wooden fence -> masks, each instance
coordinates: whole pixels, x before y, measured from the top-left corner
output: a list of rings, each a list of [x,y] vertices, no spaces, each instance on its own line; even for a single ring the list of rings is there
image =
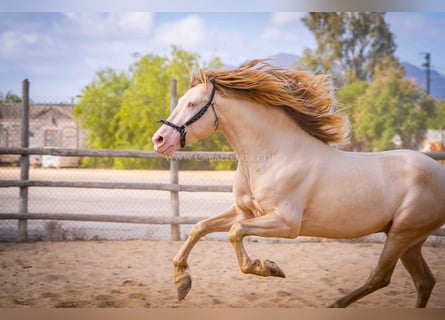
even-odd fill
[[[232,152],[177,152],[170,160],[171,164],[170,171],[170,183],[123,183],[105,182],[29,180],[29,161],[20,161],[22,174],[20,180],[0,180],[0,187],[20,187],[20,202],[19,213],[0,213],[0,220],[8,220],[17,219],[19,223],[19,241],[27,241],[27,220],[60,220],[129,223],[154,224],[171,224],[171,240],[180,240],[179,224],[194,224],[205,217],[179,217],[179,192],[232,192],[232,185],[190,185],[178,183],[178,167],[177,163],[181,160],[206,159],[224,159],[237,160]],[[145,217],[126,215],[82,214],[66,214],[28,213],[28,190],[31,187],[78,188],[109,189],[124,189],[170,191],[170,216],[161,217],[155,216],[149,216]],[[47,148],[0,148],[0,154],[20,154],[21,158],[33,155],[74,156],[116,157],[137,158],[163,158],[158,153],[151,151],[123,150],[106,150]]]

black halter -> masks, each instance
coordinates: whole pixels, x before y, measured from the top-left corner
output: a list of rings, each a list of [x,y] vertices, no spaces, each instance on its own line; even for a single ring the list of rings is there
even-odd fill
[[[160,122],[177,130],[180,134],[180,140],[181,148],[185,147],[186,141],[186,127],[192,124],[201,118],[205,114],[209,107],[212,107],[215,117],[215,130],[218,128],[219,118],[216,113],[213,100],[216,88],[213,83],[213,88],[209,99],[206,105],[205,105],[193,116],[184,124],[181,127],[167,120],[160,120]]]

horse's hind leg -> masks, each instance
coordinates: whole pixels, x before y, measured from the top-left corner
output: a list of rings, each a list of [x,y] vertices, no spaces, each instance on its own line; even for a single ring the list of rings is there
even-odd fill
[[[414,239],[409,236],[409,232],[398,233],[393,230],[390,230],[382,252],[376,267],[364,285],[336,301],[331,307],[345,307],[365,296],[377,290],[389,285],[393,271],[399,258],[410,248],[416,243],[418,243],[419,239]]]
[[[429,268],[422,255],[421,249],[424,241],[421,242],[410,248],[401,256],[401,260],[413,279],[417,292],[417,298],[416,307],[426,307],[428,301],[432,291],[435,284],[435,279]]]

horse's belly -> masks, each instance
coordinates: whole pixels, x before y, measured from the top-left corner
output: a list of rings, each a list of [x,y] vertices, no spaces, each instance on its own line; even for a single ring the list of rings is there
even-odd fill
[[[381,218],[367,220],[359,218],[349,217],[349,221],[343,221],[327,219],[323,223],[311,221],[304,221],[304,217],[301,227],[299,235],[304,236],[319,237],[337,239],[349,239],[362,237],[371,234],[381,232],[388,230],[391,220],[383,217]]]
[[[304,210],[303,214],[303,218],[300,230],[300,235],[305,236],[311,236],[331,238],[355,238],[387,230],[387,229],[393,218],[395,207],[382,201],[375,195],[376,198],[368,200],[354,197],[353,191],[346,199],[341,197],[330,200],[320,198],[319,203],[313,203]]]

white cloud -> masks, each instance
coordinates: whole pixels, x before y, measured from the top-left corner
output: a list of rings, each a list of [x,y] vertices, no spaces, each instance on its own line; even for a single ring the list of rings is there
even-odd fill
[[[177,44],[188,48],[198,46],[204,42],[206,37],[206,30],[207,28],[204,21],[198,16],[192,15],[176,21],[167,23],[161,25],[155,30],[154,39],[155,42],[163,45]]]
[[[296,12],[276,12],[272,14],[271,21],[272,25],[277,26],[283,26],[290,23],[295,21],[298,20],[304,16],[304,13]]]
[[[67,23],[58,26],[61,32],[79,33],[85,36],[96,37],[105,37],[109,38],[114,37],[119,37],[125,35],[129,37],[140,36],[145,36],[151,33],[154,20],[154,14],[150,12],[109,13],[89,13],[64,13],[68,19]]]
[[[82,34],[82,35],[95,37],[96,36],[103,36],[107,34],[114,34],[116,31],[115,24],[111,19],[109,14],[93,13],[74,13],[68,12],[63,14],[69,19],[57,27],[57,31],[61,33],[66,33]]]
[[[5,56],[16,57],[16,55],[25,52],[27,49],[32,48],[34,49],[34,54],[49,55],[50,50],[49,49],[53,44],[53,40],[49,36],[41,34],[34,32],[10,31],[4,31],[0,36],[0,42],[2,45],[1,56]],[[41,51],[42,47],[47,49]]]
[[[264,40],[278,41],[293,42],[297,41],[297,35],[298,33],[295,25],[301,24],[300,20],[304,13],[296,12],[276,12],[272,14],[268,25],[265,29],[261,35]]]
[[[27,33],[16,31],[7,31],[2,33],[0,37],[0,41],[2,44],[2,51],[9,53],[14,53],[20,50],[27,45],[36,43],[38,39],[38,35],[35,33]]]
[[[154,20],[154,15],[149,12],[133,12],[127,13],[122,15],[119,20],[119,24],[121,28],[127,31],[135,31],[147,35],[151,32]]]

